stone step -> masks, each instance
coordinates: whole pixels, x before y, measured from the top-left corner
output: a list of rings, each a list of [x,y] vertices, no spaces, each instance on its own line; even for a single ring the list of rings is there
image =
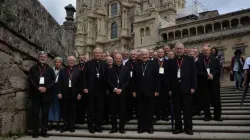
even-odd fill
[[[240,103],[241,101],[241,99],[237,99],[233,100],[234,99],[230,100],[225,100],[221,99],[221,103]],[[250,99],[246,99],[245,98],[244,103],[250,103]]]
[[[199,132],[195,132],[192,136],[184,134],[184,133],[176,135],[175,135],[170,132],[154,132],[154,134],[146,134],[148,133],[139,134],[135,131],[126,131],[126,134],[115,133],[113,134],[109,134],[109,131],[104,131],[103,133],[99,133],[91,134],[87,131],[85,130],[76,130],[76,132],[74,133],[67,132],[63,133],[60,133],[55,131],[49,132],[50,135],[57,136],[75,137],[79,137],[98,138],[102,139],[107,138],[115,139],[113,138],[124,139],[151,139],[149,140],[157,139],[176,140],[201,140],[199,139],[206,140],[226,140],[249,140],[250,134],[244,133],[237,133],[237,135],[234,133],[224,133],[226,132],[220,133],[215,133]]]
[[[241,101],[242,97],[243,96],[232,97],[228,96],[230,97],[221,97],[221,100],[237,100]],[[246,100],[250,100],[250,96],[248,96],[244,99]]]
[[[224,97],[241,97],[242,99],[243,94],[242,93],[240,94],[222,94],[219,96]],[[247,94],[246,97],[250,97],[250,94]]]
[[[194,132],[226,132],[243,133],[250,133],[250,126],[217,126],[204,126],[194,125],[193,128]],[[170,125],[154,125],[154,130],[157,131],[164,131],[171,132],[172,130],[172,126]],[[128,130],[137,131],[137,124],[129,124],[125,125],[125,130]],[[77,125],[76,129],[83,129],[87,130],[88,129],[87,125]],[[111,125],[104,125],[101,127],[105,130],[110,130],[112,129]]]
[[[240,108],[240,103],[222,103],[220,104],[224,107],[236,106],[239,106]],[[241,106],[250,106],[250,103],[245,103]]]
[[[250,121],[248,120],[228,120],[220,122],[214,121],[212,121],[206,122],[202,120],[194,120],[193,123],[193,125],[197,125],[202,126],[202,125],[207,126],[250,126]],[[171,125],[171,121],[165,121],[162,120],[158,121],[155,123],[153,124],[156,125]],[[137,124],[138,121],[136,120],[132,120],[126,123],[127,124]],[[119,120],[118,121],[119,123]]]
[[[219,93],[224,94],[238,94],[239,92],[239,94],[244,92],[242,91],[222,91]],[[249,93],[249,92],[248,91],[248,93]]]
[[[245,106],[239,107],[235,106],[237,107],[222,107],[222,110],[250,110],[250,107],[249,106]],[[210,109],[213,109],[213,107],[210,107]]]

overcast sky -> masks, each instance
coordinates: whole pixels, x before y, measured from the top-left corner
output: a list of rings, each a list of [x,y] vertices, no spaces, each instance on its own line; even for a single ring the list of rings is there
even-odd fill
[[[206,7],[211,10],[215,10],[215,9],[219,10],[220,15],[221,14],[239,10],[242,9],[250,8],[250,0],[199,0],[202,4],[205,8]],[[66,14],[64,8],[66,6],[71,3],[74,7],[76,4],[76,0],[40,0],[40,1],[44,6],[52,15],[61,25],[65,19]],[[193,0],[187,0],[187,6],[191,5]]]

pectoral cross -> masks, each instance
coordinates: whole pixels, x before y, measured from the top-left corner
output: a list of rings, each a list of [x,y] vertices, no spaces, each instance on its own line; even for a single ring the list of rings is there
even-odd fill
[[[98,74],[97,72],[97,78],[101,77],[100,76],[99,72]]]

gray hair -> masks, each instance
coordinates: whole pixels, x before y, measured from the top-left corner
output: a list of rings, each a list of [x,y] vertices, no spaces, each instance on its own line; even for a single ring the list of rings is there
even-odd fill
[[[145,53],[149,54],[149,50],[145,49],[141,49],[140,53],[143,54],[141,53]]]
[[[69,60],[71,58],[75,59],[73,60],[76,61],[76,60],[75,56],[68,56],[67,60]]]
[[[59,61],[63,62],[63,59],[60,57],[55,57],[54,59],[54,63],[57,61]]]
[[[185,48],[183,44],[184,43],[179,42],[175,44],[175,47],[180,46],[184,48]]]
[[[47,52],[45,51],[41,51],[37,54],[40,56],[41,55],[47,55]]]
[[[96,51],[100,51],[102,53],[103,52],[101,48],[98,47],[94,49],[93,52],[94,54]]]

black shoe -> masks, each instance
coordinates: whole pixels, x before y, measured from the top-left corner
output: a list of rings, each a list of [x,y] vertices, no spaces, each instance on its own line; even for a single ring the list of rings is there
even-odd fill
[[[139,129],[138,132],[138,134],[142,134],[144,131],[141,129]]]
[[[211,121],[212,117],[210,115],[209,117],[205,117],[204,121]]]
[[[173,134],[179,134],[183,132],[183,130],[181,129],[177,129],[173,131]]]
[[[89,129],[89,133],[94,134],[95,132],[95,130],[93,129]]]
[[[161,119],[158,118],[154,118],[153,121],[155,123]]]
[[[152,128],[148,128],[150,129],[147,129],[147,131],[149,134],[153,134],[154,132]]]
[[[61,128],[60,133],[63,133],[67,131],[67,128]]]
[[[214,117],[215,122],[216,121],[219,121],[220,122],[224,120],[220,117]]]
[[[193,131],[189,129],[190,130],[185,130],[185,133],[189,135],[193,135]]]
[[[58,131],[62,130],[60,129],[60,125],[57,125],[55,130]]]
[[[102,133],[104,131],[100,128],[96,128],[95,131],[95,132]]]
[[[75,129],[71,128],[73,129],[69,129],[69,132],[74,133],[75,131]]]
[[[119,131],[121,134],[125,134],[125,130],[124,129],[120,129]]]
[[[34,132],[32,135],[32,138],[38,138],[39,137],[38,133]]]
[[[110,134],[115,133],[119,131],[117,129],[113,129],[109,132]]]
[[[167,121],[169,121],[169,118],[167,117],[162,117],[162,120]]]
[[[48,128],[48,131],[52,131],[53,129],[52,125],[51,127],[50,125]]]
[[[46,133],[48,132],[45,132],[41,134],[42,137],[47,138],[50,136]]]

